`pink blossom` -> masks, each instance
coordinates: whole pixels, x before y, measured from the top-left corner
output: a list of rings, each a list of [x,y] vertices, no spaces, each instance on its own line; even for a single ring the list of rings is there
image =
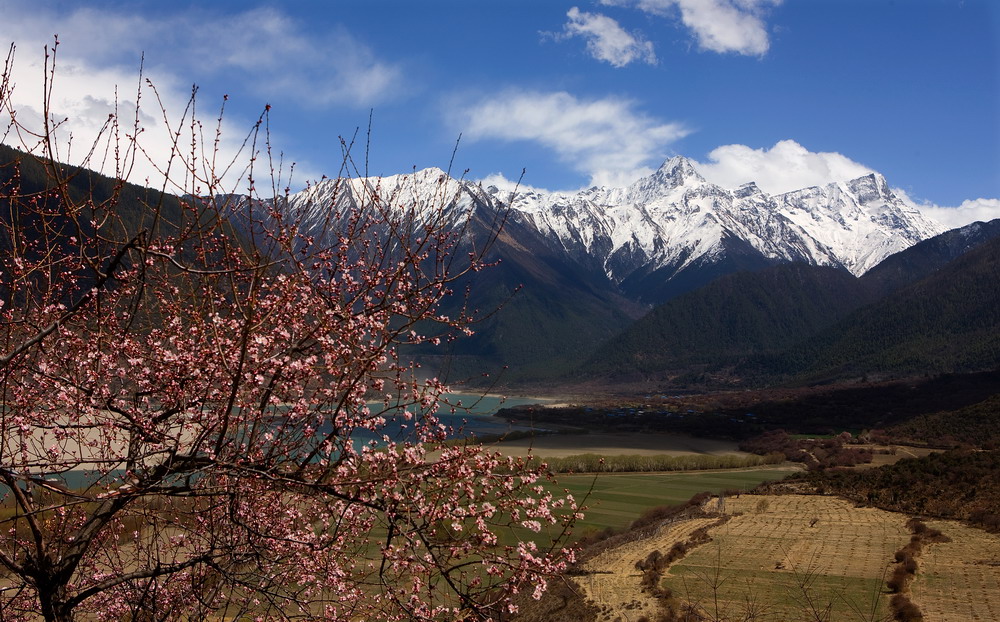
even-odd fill
[[[503,547],[500,536],[523,527],[539,534],[547,523],[568,526],[580,516],[575,500],[546,492],[543,463],[501,457],[480,445],[442,446],[450,430],[435,415],[445,403],[446,383],[437,377],[422,381],[420,363],[400,357],[400,347],[413,343],[438,345],[469,334],[480,315],[467,308],[448,315],[446,297],[461,299],[467,276],[486,267],[492,234],[470,247],[461,237],[473,213],[451,213],[445,184],[438,199],[425,205],[370,184],[347,202],[348,180],[328,180],[315,192],[324,235],[302,233],[304,213],[280,212],[281,196],[266,197],[245,188],[264,189],[261,167],[269,146],[263,116],[250,162],[232,164],[254,178],[241,189],[221,188],[202,120],[191,117],[194,105],[176,125],[176,196],[131,205],[115,183],[111,196],[77,199],[75,192],[55,192],[42,202],[10,185],[0,184],[0,202],[15,203],[23,219],[1,224],[8,239],[24,239],[31,251],[0,256],[0,288],[11,293],[0,307],[0,371],[5,389],[0,415],[6,436],[0,478],[16,510],[0,537],[0,553],[10,561],[0,596],[0,619],[33,619],[44,607],[69,608],[78,619],[250,619],[409,620],[471,617],[470,603],[493,616],[517,610],[508,597],[531,584],[535,598],[573,556],[559,543],[523,542]],[[33,218],[71,223],[45,237],[18,228]],[[56,477],[71,470],[88,474],[79,491],[65,491]],[[387,424],[404,419],[413,435],[404,442],[392,442]],[[112,116],[124,154],[137,147]],[[251,239],[234,237],[234,231],[260,232]],[[1,89],[0,108],[14,104]]]

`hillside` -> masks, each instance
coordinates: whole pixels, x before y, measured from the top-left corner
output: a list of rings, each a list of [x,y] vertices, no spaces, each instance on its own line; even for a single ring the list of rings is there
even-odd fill
[[[656,380],[684,384],[739,384],[812,383],[848,378],[991,370],[1000,362],[1000,328],[997,256],[1000,240],[1000,219],[949,231],[890,256],[859,279],[842,270],[790,263],[753,272],[741,272],[720,277],[710,284],[660,305],[603,346],[574,372],[591,379]]]
[[[928,445],[934,447],[969,446],[990,449],[1000,449],[1000,393],[978,403],[952,410],[923,414],[891,427],[885,431],[886,435],[904,442]]]
[[[951,230],[920,242],[903,251],[891,255],[860,277],[861,281],[877,293],[885,295],[928,276],[977,246],[1000,235],[1000,218],[985,222],[975,222],[963,227]]]
[[[53,170],[59,171],[65,190],[73,202],[83,208],[77,218],[79,226],[86,228],[91,226],[91,219],[97,215],[101,216],[100,222],[102,227],[122,227],[130,233],[152,225],[152,213],[159,211],[159,227],[179,226],[181,217],[178,198],[150,188],[123,182],[82,168],[60,165],[55,169],[45,161],[0,143],[0,200],[4,208],[0,213],[0,222],[9,222],[10,218],[21,218],[19,211],[11,211],[11,205],[19,200],[55,205],[56,201],[47,193],[58,187],[53,178]],[[56,230],[70,225],[64,215],[52,218],[47,225]],[[0,245],[7,249],[11,243],[9,232],[5,229],[0,232]],[[28,232],[39,223],[23,223]],[[42,230],[35,230],[40,236]]]
[[[789,350],[777,360],[777,369],[805,381],[851,377],[867,374],[909,374],[976,371],[995,368],[1000,361],[1000,238],[994,238],[952,261],[928,277],[902,289],[880,301],[859,309],[801,345]]]
[[[750,356],[778,352],[828,326],[871,298],[854,276],[841,269],[795,264],[788,264],[753,272],[741,272],[721,277],[704,287],[676,298],[658,307],[631,326],[619,336],[605,344],[579,370],[588,375],[625,376],[639,374],[652,376],[681,371],[692,366],[719,366],[739,362]]]
[[[645,311],[641,306],[618,294],[603,275],[594,273],[581,264],[570,262],[517,220],[510,219],[496,238],[486,260],[494,265],[487,269],[470,275],[455,285],[455,295],[442,307],[445,313],[458,313],[463,305],[482,314],[484,318],[473,326],[475,335],[448,343],[443,354],[441,349],[419,351],[424,365],[443,371],[438,376],[455,380],[474,379],[482,373],[500,374],[504,382],[520,382],[549,378],[570,369],[574,362],[589,356],[598,345],[613,337]],[[490,230],[477,215],[477,225],[469,230],[467,244],[474,245],[488,238]],[[463,298],[467,287],[469,299]]]

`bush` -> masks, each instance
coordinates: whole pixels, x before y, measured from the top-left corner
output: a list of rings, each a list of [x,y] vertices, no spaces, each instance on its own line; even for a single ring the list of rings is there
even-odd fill
[[[922,622],[924,619],[920,608],[907,597],[901,594],[896,594],[890,601],[890,609],[893,615],[893,619],[899,622]]]

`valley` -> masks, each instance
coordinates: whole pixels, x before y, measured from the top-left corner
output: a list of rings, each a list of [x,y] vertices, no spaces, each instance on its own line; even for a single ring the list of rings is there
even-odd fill
[[[788,0],[621,0],[526,2],[33,2],[9,0],[3,5],[0,81],[0,622],[986,622],[1000,619],[1000,163],[996,0]]]
[[[497,443],[498,450],[561,458],[592,452],[614,465],[615,456],[668,453],[748,455],[741,449],[784,450],[791,460],[800,451],[818,459],[744,469],[623,474],[557,474],[557,481],[577,494],[589,490],[579,563],[537,604],[524,602],[517,620],[779,621],[801,619],[857,621],[921,620],[946,622],[993,619],[1000,605],[1000,560],[993,559],[1000,527],[1000,489],[996,489],[999,375],[991,372],[860,384],[688,394],[603,395],[576,404],[526,405],[503,410],[499,415],[512,421],[560,427],[561,433]],[[912,550],[916,517],[945,536]],[[845,450],[859,452],[860,462],[840,463],[834,458]],[[914,563],[904,575],[898,551],[911,550]],[[785,446],[766,441],[781,429]],[[830,444],[846,434],[846,443]]]
[[[466,249],[484,249],[484,268],[463,272],[407,336],[397,336],[400,355],[414,360],[400,410],[392,396],[374,398],[384,382],[376,365],[363,415],[392,414],[379,426],[365,421],[352,433],[357,453],[374,462],[397,451],[412,459],[412,418],[426,406],[440,406],[443,441],[428,435],[425,469],[436,470],[447,452],[478,451],[474,434],[501,473],[513,463],[551,477],[532,494],[564,496],[583,505],[583,518],[565,532],[565,514],[537,530],[515,510],[497,528],[499,546],[570,544],[580,560],[557,578],[541,601],[518,600],[518,620],[786,620],[800,614],[823,620],[976,620],[993,614],[998,598],[990,588],[996,559],[967,560],[976,547],[992,546],[1000,523],[1000,490],[994,485],[1000,441],[1000,219],[941,232],[905,204],[878,174],[774,197],[749,187],[731,191],[708,184],[684,158],[673,158],[652,175],[627,188],[509,198],[432,170],[377,180],[330,181],[271,205],[231,195],[219,199],[238,239],[266,247],[265,231],[279,206],[309,241],[351,224],[337,221],[338,213],[355,214],[369,192],[404,210],[405,224],[365,231],[366,240],[397,235],[402,246],[422,243],[421,229],[464,227]],[[915,536],[908,521],[915,515],[954,539],[904,553],[917,561],[891,561]],[[434,535],[426,546],[446,550],[468,523],[423,522],[417,527]],[[118,212],[132,227],[143,224],[143,193],[131,186]],[[468,321],[468,335],[458,339],[448,322],[431,329],[439,311]],[[34,183],[45,175],[29,162],[1,183]],[[82,194],[106,191],[81,170],[69,184]],[[397,535],[391,516],[367,533],[381,539]],[[180,199],[163,204],[168,216],[191,207]],[[906,568],[905,589],[890,586],[896,568]],[[454,256],[446,254],[428,260],[439,272]],[[429,394],[446,382],[464,394]],[[541,396],[499,402],[498,394]],[[318,429],[334,438],[336,418]],[[494,503],[519,501],[495,491]],[[7,521],[21,520],[8,502]],[[134,494],[117,480],[105,485]],[[955,586],[962,604],[941,586]],[[450,494],[448,479],[434,493]]]

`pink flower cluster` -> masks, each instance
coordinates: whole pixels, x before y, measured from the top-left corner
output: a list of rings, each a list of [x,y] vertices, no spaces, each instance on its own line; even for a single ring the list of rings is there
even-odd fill
[[[536,461],[503,457],[474,444],[442,445],[445,433],[435,416],[447,384],[425,379],[400,348],[437,345],[471,333],[476,315],[461,302],[468,276],[482,269],[496,230],[472,240],[471,213],[455,213],[453,196],[419,207],[372,187],[362,201],[330,200],[321,235],[303,236],[300,217],[281,210],[282,200],[220,194],[215,177],[187,164],[192,186],[185,199],[111,182],[105,194],[79,198],[76,183],[53,162],[41,162],[50,190],[27,189],[21,171],[0,180],[0,204],[14,216],[0,216],[5,248],[0,259],[0,478],[8,511],[0,521],[0,619],[206,619],[389,620],[491,618],[510,608],[509,596],[526,588],[539,598],[547,578],[573,559],[558,543],[579,512],[572,498],[554,496],[544,484],[545,466]],[[414,435],[407,442],[364,443],[357,438],[382,438],[388,423],[404,419]],[[201,131],[200,122],[188,122],[192,136]]]

